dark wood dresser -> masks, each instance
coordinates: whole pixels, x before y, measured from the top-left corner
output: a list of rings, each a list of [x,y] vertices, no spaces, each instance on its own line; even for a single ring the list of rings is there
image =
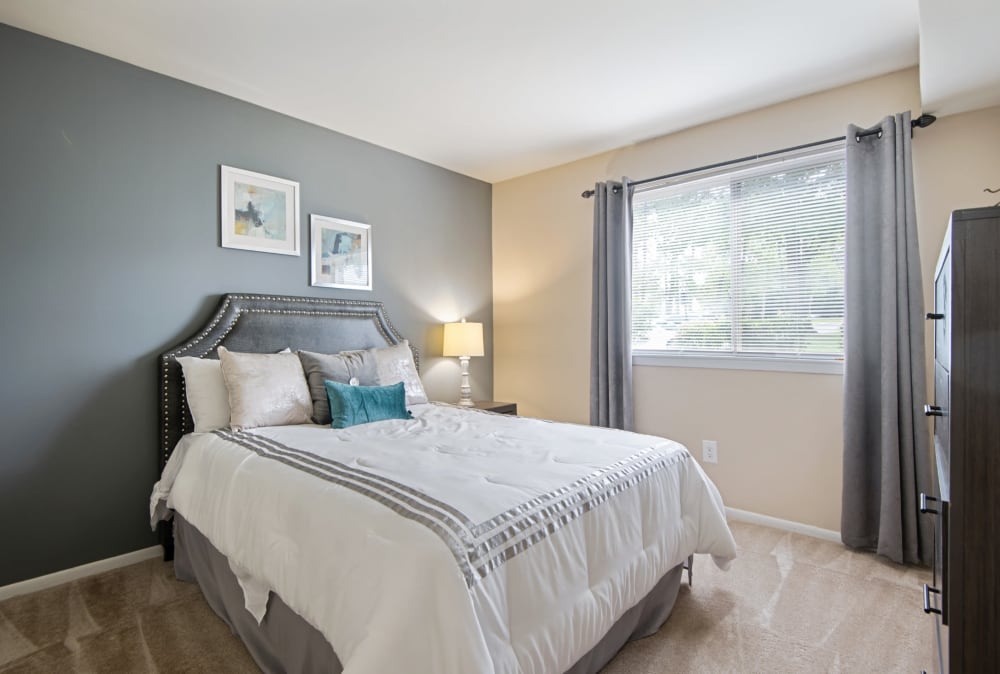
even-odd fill
[[[921,495],[921,511],[935,518],[936,548],[933,583],[924,587],[924,611],[935,616],[940,647],[937,668],[953,674],[1000,671],[1000,207],[954,211],[936,268],[934,310],[927,318],[934,321],[934,403],[924,409],[934,419],[934,444],[939,493],[935,496]]]

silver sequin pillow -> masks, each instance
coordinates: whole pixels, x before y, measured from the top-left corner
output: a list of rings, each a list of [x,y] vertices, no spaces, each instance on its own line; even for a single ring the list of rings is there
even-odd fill
[[[403,340],[400,344],[388,347],[370,349],[375,356],[378,375],[378,383],[382,386],[390,385],[403,381],[406,393],[406,405],[427,403],[428,400],[415,366],[409,344],[407,340]]]
[[[219,347],[218,352],[223,374],[228,391],[231,414],[230,425],[235,431],[258,427],[303,424],[310,423],[312,404],[309,390],[299,357],[295,353],[259,354],[231,352],[224,347]]]

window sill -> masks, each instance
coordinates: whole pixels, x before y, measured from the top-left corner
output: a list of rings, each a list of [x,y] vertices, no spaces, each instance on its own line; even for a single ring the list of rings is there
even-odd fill
[[[635,350],[632,359],[633,366],[677,367],[790,372],[820,374],[843,375],[844,367],[843,359],[806,359],[693,355],[668,354],[663,352]]]

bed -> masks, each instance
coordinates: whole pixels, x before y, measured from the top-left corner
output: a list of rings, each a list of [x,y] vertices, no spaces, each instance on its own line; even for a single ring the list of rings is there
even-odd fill
[[[628,640],[652,634],[667,620],[678,593],[683,562],[695,553],[709,554],[723,568],[736,554],[718,491],[682,446],[664,438],[497,414],[436,403],[408,404],[410,417],[337,429],[310,423],[195,433],[178,358],[215,358],[223,351],[268,355],[286,349],[332,354],[353,350],[390,349],[405,343],[378,302],[227,294],[203,330],[160,357],[160,479],[151,498],[151,518],[180,578],[198,583],[209,605],[240,637],[262,670],[269,672],[573,672],[598,672]]]

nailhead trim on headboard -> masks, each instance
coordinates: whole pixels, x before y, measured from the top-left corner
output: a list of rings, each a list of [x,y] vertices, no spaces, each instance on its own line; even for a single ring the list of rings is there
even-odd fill
[[[201,357],[214,351],[232,331],[241,318],[261,314],[308,316],[323,320],[325,326],[336,325],[336,319],[370,319],[387,345],[399,344],[403,339],[386,315],[382,302],[344,299],[245,294],[225,294],[218,308],[206,325],[193,337],[161,354],[159,375],[161,396],[160,453],[160,469],[164,466],[179,439],[189,431],[188,422],[190,415],[187,405],[183,379],[176,357],[188,354]],[[419,367],[419,352],[411,345],[415,364]]]

